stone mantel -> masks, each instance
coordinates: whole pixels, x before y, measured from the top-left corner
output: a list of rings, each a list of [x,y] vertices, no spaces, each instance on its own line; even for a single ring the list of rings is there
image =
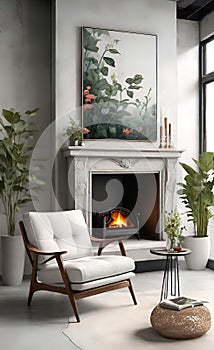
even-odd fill
[[[165,210],[171,210],[176,205],[175,200],[177,177],[176,167],[179,159],[183,151],[172,148],[166,149],[162,148],[148,147],[133,143],[119,142],[104,142],[97,141],[88,143],[84,146],[69,146],[62,150],[63,154],[67,161],[68,185],[67,192],[68,198],[67,207],[71,208],[81,209],[83,212],[91,233],[92,231],[92,178],[94,174],[109,174],[114,173],[118,174],[127,173],[158,173],[160,184],[160,199],[161,217]]]
[[[95,145],[91,144],[86,146],[69,146],[62,150],[65,157],[97,157],[95,158],[104,157],[108,157],[112,158],[113,157],[130,158],[134,157],[135,158],[165,158],[163,159],[172,158],[180,158],[181,154],[182,154],[183,150],[179,150],[172,148],[143,148],[122,146],[114,148],[110,145],[106,146],[98,147],[96,141]]]

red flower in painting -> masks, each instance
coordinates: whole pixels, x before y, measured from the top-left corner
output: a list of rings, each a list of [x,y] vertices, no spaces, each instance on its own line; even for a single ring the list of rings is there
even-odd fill
[[[127,128],[123,129],[123,134],[126,135],[130,135],[133,131],[133,129],[130,129]]]
[[[87,94],[86,97],[87,100],[88,98],[91,102],[91,100],[95,100],[96,98],[97,97],[93,94]]]
[[[91,131],[89,129],[85,128],[82,129],[83,134],[87,134]]]
[[[94,102],[97,96],[93,95],[95,94],[90,93],[91,87],[92,86],[87,86],[85,90],[83,91],[84,97],[84,102],[83,109],[84,111],[92,109],[93,107],[91,103]]]
[[[84,104],[83,107],[84,112],[85,111],[93,108],[93,106],[89,104]]]

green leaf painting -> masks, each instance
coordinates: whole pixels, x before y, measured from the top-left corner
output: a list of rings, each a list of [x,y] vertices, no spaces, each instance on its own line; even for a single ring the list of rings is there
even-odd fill
[[[157,94],[156,59],[156,41],[157,39],[155,35],[132,33],[84,27],[82,35],[83,39],[83,72],[82,76],[83,94],[83,126],[91,131],[84,137],[94,139],[107,139],[141,140],[157,141],[157,103],[156,98]]]

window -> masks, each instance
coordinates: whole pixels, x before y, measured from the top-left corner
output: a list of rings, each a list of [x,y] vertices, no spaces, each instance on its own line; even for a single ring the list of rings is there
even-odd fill
[[[214,152],[214,35],[205,40],[201,42],[200,47],[200,153],[206,151],[210,151]]]

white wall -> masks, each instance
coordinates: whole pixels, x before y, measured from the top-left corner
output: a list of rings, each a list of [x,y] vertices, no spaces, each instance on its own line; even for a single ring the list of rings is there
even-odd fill
[[[173,141],[176,145],[176,103],[177,96],[176,73],[176,2],[165,0],[90,0],[80,0],[76,1],[68,0],[56,0],[56,119],[56,129],[57,143],[56,148],[60,146],[60,134],[62,127],[60,124],[60,117],[66,114],[74,115],[75,111],[81,105],[81,27],[86,26],[153,34],[158,35],[158,84],[159,109],[162,118],[162,113],[167,113],[173,126]],[[62,175],[65,162],[63,158],[58,156],[58,169],[60,169],[60,178],[57,179],[57,196],[61,198],[63,203],[65,199]],[[144,147],[145,143],[141,143],[140,147]]]
[[[199,25],[196,21],[178,20],[177,23],[177,143],[178,149],[185,150],[180,161],[191,163],[191,158],[198,158],[199,150]],[[180,171],[178,176],[182,177],[182,171]]]
[[[178,148],[184,150],[180,161],[188,164],[194,166],[193,158],[198,158],[199,150],[199,23],[194,21],[182,20],[177,20],[177,101],[177,142]],[[185,215],[181,218],[187,229],[186,234],[193,234],[193,227],[192,223],[187,222],[187,218]],[[180,183],[185,175],[185,172],[180,165],[178,167],[178,180]],[[187,210],[186,209],[177,195],[177,201],[179,210],[183,213]]]

